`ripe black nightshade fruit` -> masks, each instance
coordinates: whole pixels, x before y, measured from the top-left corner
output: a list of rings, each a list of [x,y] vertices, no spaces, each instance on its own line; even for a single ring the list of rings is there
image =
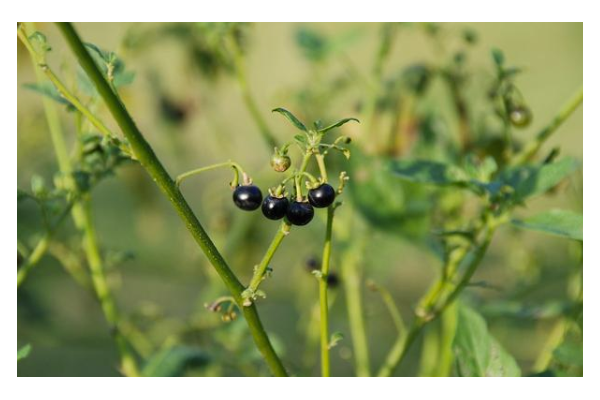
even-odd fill
[[[268,195],[264,200],[261,208],[263,215],[267,218],[271,220],[279,220],[285,216],[289,205],[289,200],[285,197],[276,197]]]
[[[331,205],[335,199],[336,193],[334,187],[326,183],[314,189],[309,190],[308,195],[309,200],[311,205],[317,208],[323,208],[327,207]]]
[[[260,190],[257,186],[251,185],[242,185],[237,187],[233,193],[233,200],[237,207],[243,210],[247,211],[251,211],[255,210],[260,207],[262,200],[262,194]]]
[[[300,226],[308,224],[313,218],[314,214],[314,209],[308,202],[304,202],[292,201],[289,206],[287,211],[286,216],[290,223]]]

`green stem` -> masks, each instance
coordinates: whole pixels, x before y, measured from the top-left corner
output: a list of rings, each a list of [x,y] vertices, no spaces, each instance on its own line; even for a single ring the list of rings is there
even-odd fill
[[[265,275],[268,266],[279,246],[285,237],[290,233],[291,225],[284,221],[282,223],[260,263],[255,269],[254,274],[248,287],[252,292],[256,292]]]
[[[58,77],[46,63],[45,56],[36,52],[28,38],[24,28],[22,26],[18,31],[18,37],[28,50],[35,65],[39,70],[36,67],[36,73],[40,79],[38,71],[42,71],[57,90],[70,104],[89,120],[90,123],[103,135],[110,138],[115,138],[112,133],[101,120],[94,115],[75,95],[71,93]],[[44,108],[46,109],[48,122],[51,130],[56,130],[56,121],[58,121],[56,111],[51,111],[48,114],[48,108],[46,105],[50,100],[44,97]],[[124,145],[119,146],[126,154],[130,155],[130,150]]]
[[[277,142],[275,138],[261,114],[254,98],[251,92],[247,81],[245,68],[242,54],[240,49],[234,39],[230,38],[230,45],[232,52],[235,72],[242,95],[242,97],[247,108],[259,129],[262,137],[269,150],[270,150],[277,146]]]
[[[379,293],[387,309],[397,330],[398,334],[402,334],[406,329],[404,321],[398,308],[395,303],[393,298],[391,294],[385,287],[372,283],[373,288]]]
[[[296,196],[297,201],[300,202],[303,200],[302,193],[302,179],[307,168],[311,157],[312,157],[313,153],[309,151],[309,152],[305,153],[302,160],[300,168],[294,175],[295,182]]]
[[[515,156],[512,162],[515,165],[523,164],[533,159],[544,143],[566,120],[579,106],[583,101],[583,87],[581,87],[550,122],[550,123],[541,130],[533,141],[526,146],[520,153]]]
[[[239,164],[231,161],[220,163],[207,166],[188,171],[177,176],[175,182],[176,186],[179,188],[183,180],[200,173],[224,167],[232,167],[235,173],[234,178],[231,184],[232,187],[237,187],[239,180],[239,174],[245,175],[244,171]]]
[[[473,256],[458,284],[451,288],[451,291],[442,304],[426,315],[417,315],[413,321],[407,335],[399,335],[387,357],[383,365],[378,372],[378,376],[391,376],[394,371],[403,360],[411,346],[422,331],[425,325],[433,321],[443,313],[447,307],[455,301],[469,283],[471,278],[480,264],[486,252],[495,231],[496,223],[491,217],[485,219],[485,223],[481,229],[485,232],[483,240],[474,251]],[[446,281],[448,285],[453,285],[448,281]],[[441,292],[445,291],[442,288]]]
[[[458,116],[458,127],[459,139],[462,151],[465,152],[469,147],[471,139],[470,131],[469,114],[467,104],[464,99],[460,84],[454,76],[449,76],[446,80],[449,86],[455,110]]]
[[[327,171],[324,160],[324,155],[322,154],[318,154],[314,157],[316,157],[322,180],[325,182],[329,181],[328,180]]]
[[[182,220],[237,302],[241,307],[242,301],[241,294],[244,288],[215,246],[182,194],[140,131],[124,106],[111,88],[87,51],[71,23],[57,23],[59,28],[82,67],[95,86],[126,137],[129,141],[133,151],[140,163],[170,201]],[[278,376],[287,376],[286,371],[271,344],[258,315],[256,308],[253,304],[249,307],[242,307],[244,315],[256,345],[274,374]]]
[[[108,323],[121,356],[121,369],[125,376],[139,376],[136,360],[125,338],[120,331],[119,323],[120,319],[119,313],[106,278],[104,267],[98,244],[95,227],[93,221],[89,199],[88,197],[85,202],[78,204],[77,207],[83,214],[82,224],[85,245],[84,247],[87,261],[90,268],[91,277],[93,286],[106,320]]]
[[[19,288],[26,278],[31,270],[37,265],[48,249],[50,241],[50,234],[48,231],[38,242],[32,252],[18,271],[17,278],[17,288]]]
[[[370,376],[370,361],[367,337],[366,332],[362,301],[362,277],[359,269],[360,257],[363,251],[364,244],[356,241],[350,243],[342,255],[341,267],[344,285],[349,322],[355,361],[355,370],[357,376],[365,377]]]
[[[92,282],[105,317],[111,328],[116,342],[121,360],[121,368],[123,373],[128,376],[139,376],[136,360],[123,337],[119,332],[118,325],[119,319],[118,312],[105,277],[101,258],[90,213],[89,198],[78,197],[69,209],[77,227],[83,232],[85,243],[84,249],[90,267]],[[43,103],[54,149],[61,172],[67,176],[71,174],[73,170],[69,156],[58,114],[53,104],[45,98]],[[38,81],[40,83],[43,79],[38,66],[56,86],[56,82],[52,78],[53,74],[47,66],[37,63],[34,67]],[[45,241],[45,247],[47,250],[51,231]],[[36,61],[36,54],[30,50],[32,60]],[[19,30],[20,37],[26,36],[23,30]],[[75,184],[71,181],[68,185],[75,190]],[[27,270],[22,269],[24,274],[22,280],[26,274]],[[58,88],[62,95],[66,95]]]
[[[327,208],[327,218],[325,240],[323,250],[321,273],[319,281],[320,307],[320,328],[321,350],[321,371],[323,377],[330,377],[330,367],[329,346],[330,342],[329,329],[329,321],[328,312],[329,308],[328,301],[328,278],[330,263],[331,252],[332,230],[335,207],[332,205]]]

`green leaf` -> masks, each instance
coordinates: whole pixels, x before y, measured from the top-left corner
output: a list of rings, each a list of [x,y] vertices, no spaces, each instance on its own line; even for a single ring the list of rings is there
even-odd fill
[[[359,119],[353,118],[345,118],[343,119],[338,121],[324,128],[318,130],[319,133],[325,133],[334,128],[339,127],[347,123],[347,122],[354,121],[360,123]]]
[[[488,189],[493,193],[503,186],[507,185],[513,188],[514,192],[512,195],[513,200],[518,203],[530,197],[544,193],[554,187],[569,175],[579,168],[579,164],[574,158],[564,158],[563,160],[548,164],[533,165],[511,168],[500,173],[496,181],[488,185]]]
[[[104,51],[97,46],[91,43],[87,42],[83,44],[85,45],[92,56],[94,58],[100,61],[105,64],[109,63],[115,58],[114,53]]]
[[[176,377],[183,376],[190,368],[197,368],[205,366],[209,363],[209,356],[203,351],[196,347],[181,345],[177,345],[160,351],[149,358],[144,367],[142,372],[144,376],[151,377]]]
[[[555,349],[553,353],[555,360],[564,365],[569,366],[579,367],[583,367],[583,344],[581,343],[564,342]]]
[[[135,77],[135,72],[125,70],[125,64],[122,59],[117,56],[116,53],[103,50],[97,46],[91,43],[85,43],[85,44],[91,56],[107,78],[110,70],[112,80],[115,87],[120,87],[132,83]],[[83,84],[85,92],[91,92],[90,95],[95,95],[95,87],[85,82],[85,78],[81,76],[80,80]]]
[[[489,332],[485,320],[474,310],[466,306],[461,304],[459,310],[458,326],[454,340],[453,347],[455,353],[458,373],[460,376],[479,377],[502,376],[520,376],[521,372],[515,360],[499,343]]]
[[[512,224],[520,228],[537,231],[576,240],[583,241],[583,215],[567,210],[551,210],[523,219],[512,219]]]
[[[352,153],[352,157],[349,161],[349,174],[352,178],[347,187],[353,202],[358,210],[374,229],[387,231],[413,240],[426,234],[429,230],[429,224],[433,202],[432,190],[424,185],[397,178],[396,174],[388,167],[392,162],[389,158],[378,156],[370,156],[363,153],[357,146]]]
[[[302,50],[307,58],[314,61],[317,61],[325,58],[329,44],[326,38],[322,35],[314,30],[302,27],[296,32],[296,43]]]
[[[32,348],[31,344],[27,344],[20,349],[18,349],[17,361],[19,361],[29,356],[30,352],[31,352]]]
[[[331,336],[328,347],[330,349],[338,345],[338,343],[344,339],[344,335],[340,332],[334,332]]]
[[[441,185],[454,185],[465,186],[469,181],[469,177],[466,172],[459,167],[438,162],[419,160],[397,160],[392,162],[391,167],[392,172],[404,179],[412,182],[419,183]]]
[[[308,146],[308,141],[306,137],[307,136],[301,135],[295,135],[294,138],[298,144],[302,144],[303,145]]]
[[[62,96],[51,82],[44,82],[40,83],[27,83],[22,85],[23,88],[36,92],[45,96],[59,103],[73,108],[72,104],[68,101]]]
[[[290,121],[294,124],[294,126],[301,130],[305,132],[309,132],[305,125],[301,122],[289,111],[283,108],[276,108],[271,111],[273,112],[277,112],[283,115]]]
[[[500,49],[495,48],[491,50],[491,52],[492,58],[497,67],[502,67],[504,63],[505,59],[504,54]]]

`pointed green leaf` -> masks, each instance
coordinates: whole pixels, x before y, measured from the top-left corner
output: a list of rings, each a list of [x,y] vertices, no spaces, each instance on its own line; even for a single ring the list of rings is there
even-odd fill
[[[18,350],[17,362],[29,356],[30,352],[31,352],[32,348],[31,344],[28,344],[19,349]]]
[[[504,54],[500,49],[494,48],[491,52],[493,60],[497,67],[502,67],[504,63],[505,59]]]
[[[48,82],[44,82],[40,83],[28,83],[21,85],[26,89],[36,92],[45,96],[61,104],[73,107],[72,106],[71,103],[64,98],[58,91],[52,83]]]
[[[477,312],[466,306],[461,304],[459,308],[459,314],[457,330],[453,345],[456,358],[457,371],[459,376],[480,377],[503,376],[520,376],[521,372],[515,360],[488,331],[486,322]]]
[[[343,125],[348,122],[353,121],[360,123],[359,119],[353,118],[345,118],[339,121],[319,130],[318,132],[321,133],[325,133],[334,128],[339,127]]]
[[[106,77],[108,77],[109,71],[109,66],[111,69],[111,76],[115,87],[120,87],[132,83],[135,77],[135,72],[125,70],[125,62],[113,52],[106,51],[91,43],[84,43],[93,59],[100,68]],[[95,95],[95,87],[92,86],[93,90],[91,90],[92,95]],[[90,91],[88,87],[84,90]],[[88,86],[84,81],[83,83]]]
[[[527,198],[544,193],[554,187],[569,175],[579,168],[579,164],[574,158],[565,158],[561,160],[550,164],[532,165],[513,168],[504,171],[499,175],[497,180],[493,184],[497,187],[508,185],[514,189],[513,199],[516,203],[521,202]]]
[[[271,111],[273,112],[277,112],[283,115],[290,121],[294,124],[294,126],[303,131],[308,132],[308,130],[305,125],[301,122],[289,111],[283,108],[276,108]]]
[[[467,173],[459,167],[438,162],[422,160],[397,160],[392,162],[391,167],[392,172],[404,179],[412,182],[439,185],[454,185],[465,186],[469,181],[469,177]]]
[[[523,219],[516,219],[512,220],[512,224],[520,228],[542,232],[567,238],[576,240],[583,241],[583,215],[567,210],[551,210]]]
[[[340,332],[334,332],[331,336],[328,347],[330,349],[338,345],[340,341],[341,341],[344,339],[344,335]]]

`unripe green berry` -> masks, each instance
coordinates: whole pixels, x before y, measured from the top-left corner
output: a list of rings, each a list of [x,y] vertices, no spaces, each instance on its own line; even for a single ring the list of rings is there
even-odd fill
[[[528,107],[524,106],[515,106],[509,110],[509,118],[512,125],[518,128],[523,128],[527,127],[530,123],[532,119],[532,115],[531,111]]]
[[[278,172],[285,172],[289,168],[291,164],[291,160],[289,156],[281,154],[275,154],[271,157],[270,164],[273,169]]]

